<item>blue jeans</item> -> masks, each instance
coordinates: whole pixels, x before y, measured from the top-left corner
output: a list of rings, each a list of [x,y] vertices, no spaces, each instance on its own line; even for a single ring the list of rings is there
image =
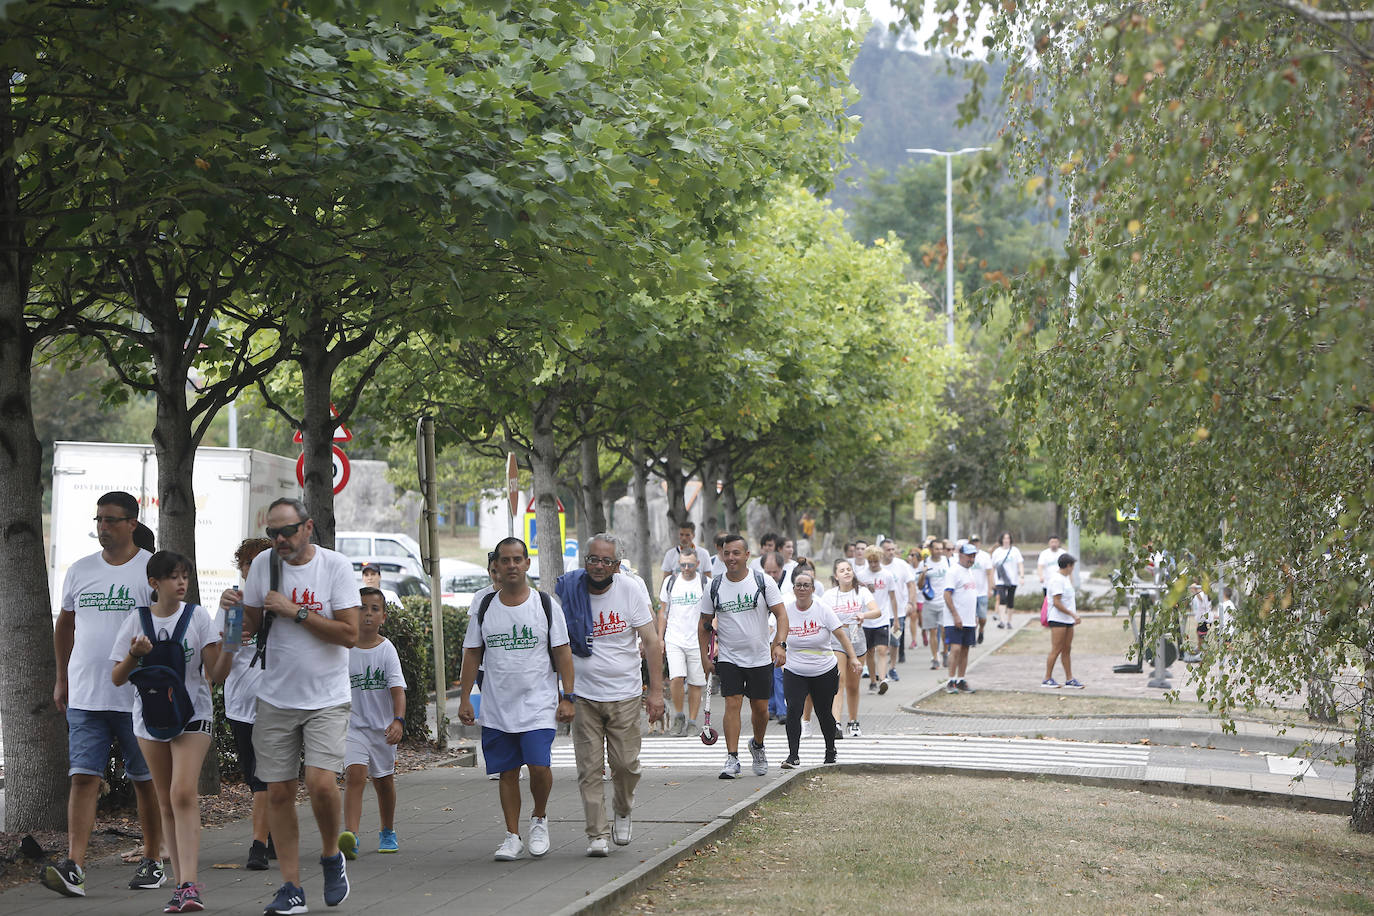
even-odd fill
[[[773,668],[773,680],[774,688],[769,703],[769,716],[787,716],[787,704],[784,696],[783,681],[783,668]]]

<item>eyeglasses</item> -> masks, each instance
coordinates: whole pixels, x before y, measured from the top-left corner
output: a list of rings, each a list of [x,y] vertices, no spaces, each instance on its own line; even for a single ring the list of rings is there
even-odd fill
[[[815,587],[813,582],[794,582],[793,589],[812,589]]]
[[[280,537],[284,537],[289,538],[294,537],[305,522],[299,522],[294,524],[278,527],[266,527],[265,532],[267,538],[274,541]]]
[[[102,524],[111,525],[123,521],[136,520],[136,517],[123,517],[96,515],[93,520],[98,525]]]
[[[618,564],[617,560],[613,558],[606,558],[594,556],[587,556],[585,562],[587,566],[614,566]]]

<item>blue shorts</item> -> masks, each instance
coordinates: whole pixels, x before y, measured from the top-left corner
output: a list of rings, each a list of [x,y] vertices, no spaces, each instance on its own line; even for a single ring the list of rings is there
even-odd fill
[[[118,741],[126,774],[132,781],[145,782],[152,778],[133,730],[132,713],[102,710],[93,711],[69,707],[66,714],[69,732],[69,776],[80,774],[104,777],[113,741]]]
[[[964,627],[944,626],[944,641],[946,646],[963,646],[970,647],[975,645],[977,641],[977,627]]]
[[[539,729],[518,733],[510,733],[483,726],[481,737],[483,754],[488,775],[519,769],[522,765],[547,767],[551,766],[551,748],[556,733],[556,729]]]

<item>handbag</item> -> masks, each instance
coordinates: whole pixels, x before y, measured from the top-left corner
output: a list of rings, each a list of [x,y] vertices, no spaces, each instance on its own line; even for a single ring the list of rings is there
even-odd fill
[[[1042,606],[1040,612],[1040,622],[1043,627],[1048,627],[1049,623],[1048,619],[1048,615],[1050,603],[1050,598],[1047,594],[1042,602]]]

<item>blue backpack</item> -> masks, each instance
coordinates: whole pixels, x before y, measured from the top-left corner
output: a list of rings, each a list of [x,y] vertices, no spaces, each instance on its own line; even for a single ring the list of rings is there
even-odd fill
[[[152,643],[152,650],[140,659],[139,665],[129,676],[140,698],[144,725],[152,739],[169,740],[181,734],[194,715],[193,703],[186,686],[186,661],[183,639],[197,605],[188,605],[183,610],[169,637],[160,640],[155,632],[150,607],[138,607],[143,632]]]

